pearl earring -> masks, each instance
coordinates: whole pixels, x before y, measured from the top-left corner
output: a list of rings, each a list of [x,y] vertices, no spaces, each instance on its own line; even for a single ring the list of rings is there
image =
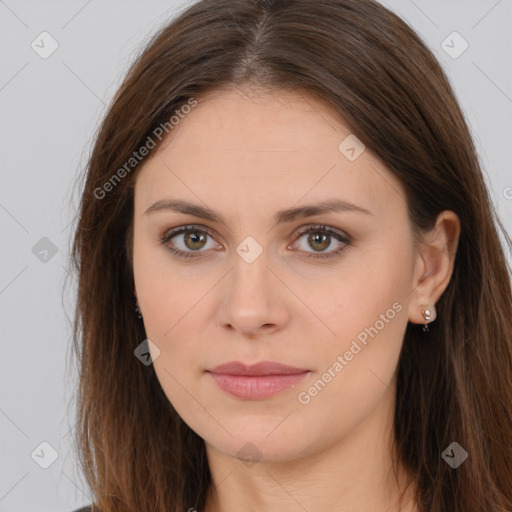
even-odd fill
[[[429,331],[428,326],[429,323],[435,320],[437,315],[436,312],[435,306],[432,306],[428,304],[424,304],[426,305],[421,305],[421,313],[426,323],[424,324],[423,329],[424,333]]]

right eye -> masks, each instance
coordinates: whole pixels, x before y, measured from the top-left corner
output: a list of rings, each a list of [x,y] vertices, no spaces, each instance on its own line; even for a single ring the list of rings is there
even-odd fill
[[[181,226],[165,233],[161,238],[161,243],[167,247],[171,252],[179,257],[189,258],[192,257],[201,257],[201,254],[192,254],[206,252],[201,250],[206,247],[207,249],[215,247],[215,243],[212,247],[207,247],[208,237],[212,237],[213,238],[209,231],[195,226]],[[177,242],[173,242],[169,246],[169,242],[177,237]]]

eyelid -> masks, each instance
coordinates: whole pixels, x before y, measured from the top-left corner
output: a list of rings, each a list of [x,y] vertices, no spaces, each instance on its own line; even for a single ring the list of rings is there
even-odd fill
[[[211,236],[215,238],[214,233],[212,229],[206,226],[199,224],[184,224],[168,229],[164,231],[162,237],[169,237],[180,232],[189,230],[191,231],[195,230],[199,231],[203,231],[207,233]]]
[[[338,236],[346,241],[350,241],[351,237],[343,231],[333,227],[331,227],[325,224],[308,224],[297,229],[294,236],[298,237],[306,233],[312,232],[321,231],[331,234],[337,235]]]
[[[306,233],[310,230],[316,229],[319,231],[331,232],[338,235],[347,241],[351,240],[350,235],[343,231],[325,224],[305,224],[294,230],[293,234],[294,238]],[[182,225],[166,230],[161,237],[163,239],[164,237],[169,238],[173,235],[180,233],[183,231],[190,230],[204,231],[213,238],[217,236],[211,229],[206,226],[199,224],[189,224],[187,225]]]

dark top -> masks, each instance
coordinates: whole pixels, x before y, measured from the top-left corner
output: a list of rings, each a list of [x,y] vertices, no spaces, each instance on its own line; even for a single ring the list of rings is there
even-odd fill
[[[91,508],[90,506],[86,506],[88,507],[84,507],[76,510],[73,512],[91,512]]]

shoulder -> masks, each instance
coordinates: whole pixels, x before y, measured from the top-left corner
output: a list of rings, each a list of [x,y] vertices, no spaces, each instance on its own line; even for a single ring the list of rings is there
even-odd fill
[[[72,512],[92,512],[92,510],[91,506],[87,506],[82,508],[81,508],[74,511]]]

